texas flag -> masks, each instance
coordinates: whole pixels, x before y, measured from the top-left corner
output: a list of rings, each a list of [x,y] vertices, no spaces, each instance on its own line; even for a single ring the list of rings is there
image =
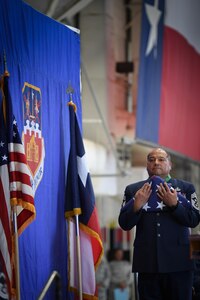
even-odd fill
[[[100,263],[103,255],[103,247],[97,210],[95,202],[95,196],[89,171],[87,167],[86,159],[86,155],[82,138],[81,130],[80,130],[76,112],[76,106],[71,100],[69,103],[70,129],[70,150],[68,164],[66,186],[66,190],[65,215],[68,221],[68,245],[69,251],[68,256],[69,270],[68,274],[69,284],[69,289],[83,299],[97,300],[97,290],[95,276],[95,271]]]
[[[200,91],[200,22],[199,14],[200,8],[200,0],[145,0],[143,2],[142,27],[140,57],[139,83],[137,107],[136,139],[163,146],[183,155],[187,156],[198,162],[200,159],[200,141],[198,132],[200,127],[200,103],[199,99]]]

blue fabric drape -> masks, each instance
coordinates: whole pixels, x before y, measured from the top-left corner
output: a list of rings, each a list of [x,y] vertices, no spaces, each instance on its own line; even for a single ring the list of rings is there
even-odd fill
[[[66,223],[64,215],[64,202],[65,180],[70,143],[69,138],[69,115],[67,103],[70,95],[66,93],[69,84],[74,88],[73,99],[78,109],[77,117],[81,124],[80,81],[80,37],[76,32],[36,11],[26,4],[19,0],[0,0],[0,54],[1,58],[0,73],[3,74],[3,65],[2,61],[4,50],[6,54],[7,64],[10,75],[10,89],[13,105],[13,110],[18,123],[19,133],[24,134],[26,122],[24,97],[28,95],[23,93],[29,88],[29,93],[38,94],[39,100],[38,112],[39,116],[38,127],[41,132],[41,141],[43,141],[43,156],[39,157],[44,161],[35,195],[36,220],[26,228],[19,238],[20,266],[21,300],[36,300],[53,270],[57,270],[61,274],[63,299],[70,299],[71,295],[67,291],[67,244]],[[48,294],[49,299],[53,298],[54,288]],[[30,106],[35,103],[30,101]]]

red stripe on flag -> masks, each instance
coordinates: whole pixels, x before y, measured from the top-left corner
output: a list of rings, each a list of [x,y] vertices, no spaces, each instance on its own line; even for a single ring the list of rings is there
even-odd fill
[[[160,144],[172,149],[196,160],[200,160],[200,139],[197,138],[200,125],[200,121],[199,114],[200,110],[199,91],[200,58],[200,54],[189,44],[185,38],[176,31],[165,26],[164,36],[163,69],[162,78],[161,101],[160,117],[159,136],[159,144]]]
[[[9,249],[10,256],[12,252],[12,243],[10,231],[10,216],[9,218],[8,213],[5,197],[1,180],[1,177],[0,179],[0,186],[1,202],[0,217],[4,231],[5,235],[7,239],[8,251]]]
[[[4,192],[4,190],[1,178],[1,173],[0,175],[0,201],[1,205],[0,214],[0,230],[1,234],[0,239],[0,263],[2,270],[6,277],[6,281],[9,293],[11,296],[11,290],[12,270],[12,238],[11,231],[10,216],[8,215],[8,211],[6,202],[6,198]]]
[[[96,206],[95,206],[92,213],[88,223],[88,227],[94,231],[95,235],[94,237],[92,236],[91,236],[94,262],[95,268],[99,263],[99,259],[100,261],[101,257],[99,257],[99,253],[101,253],[102,249],[101,231],[100,228],[98,221],[97,223],[98,218]],[[98,232],[98,236],[97,234]]]
[[[17,203],[18,204],[22,205],[22,203],[24,208],[30,208],[33,204],[34,206],[34,201],[32,197],[32,196],[29,195],[22,192],[23,191],[16,190],[18,191],[11,191],[11,202],[13,205]],[[30,211],[34,212],[34,208]]]
[[[13,171],[15,172],[10,172],[10,182],[20,182],[29,186],[31,186],[30,181],[30,176],[19,171]]]
[[[1,178],[0,179],[0,200],[1,204],[0,215],[0,220],[1,220],[5,235],[7,239],[7,240],[8,249],[11,256],[12,250],[12,246],[11,233],[10,231],[11,227],[10,220],[10,216],[8,216],[8,212],[7,208],[6,201],[3,189]]]
[[[26,155],[25,157],[24,153],[14,152],[10,152],[9,155],[10,155],[9,157],[10,161],[20,163],[18,162],[22,163],[27,164]]]

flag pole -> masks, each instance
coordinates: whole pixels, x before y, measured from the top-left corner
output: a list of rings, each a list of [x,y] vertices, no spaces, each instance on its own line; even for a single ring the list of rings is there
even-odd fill
[[[79,222],[79,218],[78,214],[75,215],[76,225],[75,223],[76,229],[76,248],[78,264],[78,276],[79,294],[79,300],[82,300],[83,298],[83,294],[82,279],[82,275],[81,258],[81,254],[80,239]],[[66,91],[68,95],[69,93],[69,100],[68,105],[71,105],[73,108],[76,113],[76,104],[73,102],[72,95],[74,93],[74,89],[72,87],[70,82]]]
[[[17,209],[16,205],[12,208],[13,216],[13,230],[14,242],[15,252],[14,250],[15,258],[15,268],[14,266],[15,271],[16,289],[16,294],[17,300],[20,300],[20,280],[19,263],[19,251],[18,238],[18,234],[17,217]],[[9,73],[7,67],[6,53],[4,49],[4,77],[9,77]]]
[[[80,300],[84,299],[82,297],[82,276],[81,259],[80,243],[80,239],[79,224],[79,219],[78,215],[75,215],[76,225],[76,239],[77,251],[78,267],[78,275],[79,291],[79,300]]]
[[[79,300],[81,300],[83,299],[82,292],[83,292],[82,285],[82,275],[81,258],[80,243],[80,239],[79,222],[79,217],[77,213],[75,216],[76,238],[76,245],[77,251],[78,269],[78,275],[79,293]],[[72,95],[74,92],[74,90],[70,84],[70,82],[66,91],[68,95],[69,93],[70,102],[69,100],[68,105],[71,105],[76,113],[76,106],[72,99]]]
[[[15,272],[16,288],[16,292],[17,300],[20,300],[20,281],[19,264],[19,253],[18,238],[17,221],[17,208],[15,205],[13,208],[13,230],[14,238],[15,244],[14,242],[15,250]]]

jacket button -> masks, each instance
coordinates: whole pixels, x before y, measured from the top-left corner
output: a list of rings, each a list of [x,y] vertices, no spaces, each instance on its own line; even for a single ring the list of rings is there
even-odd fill
[[[158,228],[160,225],[160,223],[157,223]]]
[[[162,235],[158,234],[156,235],[159,237]]]

